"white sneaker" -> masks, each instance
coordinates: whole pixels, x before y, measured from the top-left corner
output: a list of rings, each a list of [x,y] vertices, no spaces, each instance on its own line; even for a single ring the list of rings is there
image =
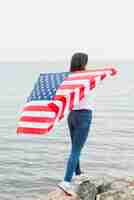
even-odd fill
[[[74,191],[72,186],[71,183],[64,181],[63,181],[59,183],[58,186],[61,190],[63,190],[66,195],[71,196],[76,196],[76,195],[75,191]]]

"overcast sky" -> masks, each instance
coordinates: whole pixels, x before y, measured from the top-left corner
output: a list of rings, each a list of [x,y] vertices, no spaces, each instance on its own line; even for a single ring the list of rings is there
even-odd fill
[[[120,60],[127,60],[134,61],[134,13],[133,8],[134,0],[56,0],[58,1],[50,0],[3,0],[5,1],[0,0],[0,61],[40,61],[44,59],[52,60],[59,59],[64,59],[69,56],[75,51],[85,51],[89,53],[90,59],[97,60],[109,59]]]

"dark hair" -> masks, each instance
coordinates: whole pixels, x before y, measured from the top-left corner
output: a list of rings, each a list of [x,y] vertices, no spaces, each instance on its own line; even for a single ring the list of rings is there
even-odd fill
[[[88,61],[88,55],[84,53],[76,53],[72,56],[70,70],[72,72],[81,70],[85,70],[85,67]]]

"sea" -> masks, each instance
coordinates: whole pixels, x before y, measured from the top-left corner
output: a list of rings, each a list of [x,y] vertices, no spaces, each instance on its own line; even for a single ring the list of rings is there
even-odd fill
[[[53,62],[47,62],[33,63],[28,62],[0,63],[0,200],[30,200],[45,199],[48,193],[52,191],[56,188],[59,181],[63,180],[66,166],[71,147],[68,127],[65,119],[55,127],[53,133],[46,135],[39,136],[25,135],[17,135],[16,130],[19,114],[37,79],[40,73],[59,72],[68,70],[67,66],[65,67],[64,62],[57,61]],[[97,92],[95,100],[95,109],[93,113],[93,120],[88,139],[81,155],[81,169],[91,177],[105,176],[122,177],[134,176],[134,62],[121,62],[119,63],[114,63],[118,70],[118,76],[105,81],[103,83]],[[97,63],[93,62],[91,67],[100,68],[109,62]]]

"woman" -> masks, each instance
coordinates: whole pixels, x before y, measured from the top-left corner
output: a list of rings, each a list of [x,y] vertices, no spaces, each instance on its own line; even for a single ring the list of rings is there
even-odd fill
[[[61,182],[57,185],[65,192],[69,195],[73,195],[74,193],[71,186],[71,182],[74,172],[78,177],[82,174],[80,166],[80,155],[88,136],[89,130],[91,125],[92,117],[92,111],[91,106],[89,100],[89,98],[85,97],[84,98],[80,103],[79,108],[75,107],[74,108],[69,114],[68,117],[68,124],[70,132],[71,139],[72,145],[71,152],[69,157],[65,174],[64,179],[65,180]],[[88,55],[84,53],[77,53],[72,56],[71,63],[70,71],[72,72],[77,71],[86,70],[86,66],[88,61]]]

